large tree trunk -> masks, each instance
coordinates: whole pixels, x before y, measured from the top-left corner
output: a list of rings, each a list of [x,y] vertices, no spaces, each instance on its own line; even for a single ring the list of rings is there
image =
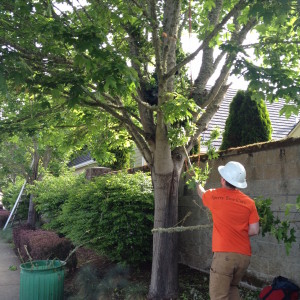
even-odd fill
[[[176,299],[178,294],[178,233],[154,233],[153,238],[153,251],[152,268],[151,281],[148,299]],[[152,172],[152,176],[154,188],[155,205],[154,228],[163,228],[172,227],[177,224],[178,216],[178,185],[179,177],[177,171],[166,174],[156,174],[154,169]]]

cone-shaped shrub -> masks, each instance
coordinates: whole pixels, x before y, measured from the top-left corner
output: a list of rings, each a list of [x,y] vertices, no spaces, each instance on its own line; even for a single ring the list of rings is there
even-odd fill
[[[226,121],[224,134],[220,150],[225,150],[232,147],[237,147],[259,142],[262,142],[271,140],[272,129],[268,111],[263,100],[255,100],[251,99],[251,92],[247,91],[238,91],[230,105],[229,115]]]

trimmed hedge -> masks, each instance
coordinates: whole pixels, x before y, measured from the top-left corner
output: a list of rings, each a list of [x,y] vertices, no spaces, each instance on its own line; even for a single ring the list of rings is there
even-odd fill
[[[140,172],[133,174],[123,172],[97,177],[90,181],[79,179],[71,181],[75,184],[69,184],[71,180],[67,177],[55,179],[48,178],[53,184],[38,183],[34,189],[36,206],[39,212],[51,217],[50,222],[46,225],[48,229],[52,229],[64,235],[77,245],[84,244],[88,247],[99,252],[114,261],[132,265],[137,265],[143,262],[151,260],[152,250],[152,235],[154,208],[154,199],[151,178],[148,174]],[[59,184],[54,183],[59,179]]]
[[[39,229],[35,230],[28,225],[25,226],[14,228],[13,233],[14,243],[17,251],[20,256],[21,260],[25,262],[30,260],[30,257],[34,260],[39,260],[58,259],[63,261],[67,258],[69,254],[74,248],[73,244],[68,240],[64,238],[59,237],[55,232],[47,231]],[[74,270],[76,268],[77,262],[76,254],[74,253],[71,258],[67,263],[70,270]],[[27,246],[27,250],[30,256],[29,257],[26,251],[25,246]]]
[[[21,243],[20,239],[22,235],[22,231],[29,230],[34,230],[34,229],[31,225],[27,224],[24,225],[16,227],[13,228],[13,239],[15,247],[16,250],[21,248]]]
[[[152,248],[152,236],[151,229],[153,228],[154,200],[151,179],[148,175],[139,172],[135,174],[120,173],[107,175],[95,178],[94,181],[84,184],[73,189],[69,199],[64,204],[59,219],[63,224],[62,232],[69,238],[77,243],[86,243],[94,249],[105,255],[113,261],[120,262],[131,265],[137,265],[143,262],[151,260]]]

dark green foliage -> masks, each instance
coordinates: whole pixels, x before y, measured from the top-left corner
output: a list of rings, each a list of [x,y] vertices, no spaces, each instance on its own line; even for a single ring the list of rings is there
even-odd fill
[[[3,205],[7,210],[11,210],[12,209],[20,191],[22,186],[24,182],[21,180],[17,180],[17,182],[15,183],[10,183],[5,187],[3,189],[3,197],[1,201],[2,201]]]
[[[130,264],[137,264],[144,261],[150,260],[152,248],[152,237],[151,230],[153,226],[153,194],[150,176],[143,173],[130,174],[124,173],[118,173],[95,178],[92,182],[74,178],[71,183],[67,176],[57,179],[50,180],[50,184],[46,182],[37,185],[36,198],[37,208],[41,214],[46,214],[50,221],[47,225],[49,229],[53,228],[64,234],[76,244],[86,244],[90,247],[104,254],[114,261]]]
[[[74,173],[66,171],[58,177],[54,176],[50,174],[46,174],[43,180],[35,182],[35,185],[27,188],[34,194],[35,209],[41,214],[41,218],[43,222],[47,222],[44,224],[44,228],[54,230],[60,232],[62,225],[58,218],[61,212],[62,206],[69,197],[71,191],[77,186],[81,184],[85,180],[83,174],[79,176],[74,176]]]
[[[130,167],[130,149],[126,148],[123,149],[119,147],[115,147],[117,148],[113,148],[111,151],[114,155],[115,160],[106,166],[114,170],[120,170],[125,169]]]
[[[229,115],[226,121],[222,144],[219,150],[224,150],[233,147],[243,146],[254,143],[267,141],[271,140],[272,127],[268,112],[265,104],[263,100],[252,100],[250,91],[238,91],[230,105]]]
[[[76,187],[70,194],[70,198],[63,206],[62,213],[59,218],[63,225],[62,232],[72,240],[78,243],[87,243],[92,247],[108,256],[111,260],[132,264],[142,262],[150,259],[152,238],[151,231],[153,224],[153,195],[150,177],[142,173],[131,174],[119,173],[118,174],[99,177],[93,181]]]

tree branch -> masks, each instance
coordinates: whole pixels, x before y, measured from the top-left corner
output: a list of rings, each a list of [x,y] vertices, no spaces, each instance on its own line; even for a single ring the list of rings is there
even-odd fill
[[[157,105],[151,105],[146,102],[143,101],[138,98],[137,96],[133,95],[134,100],[138,103],[141,104],[141,105],[149,110],[155,112],[153,111],[158,111],[159,109]]]
[[[257,47],[262,47],[267,45],[284,44],[296,44],[296,45],[300,44],[300,40],[295,40],[291,41],[282,39],[276,39],[268,38],[268,40],[266,41],[255,43],[251,44],[241,45],[242,48],[247,49]]]
[[[196,122],[197,128],[196,132],[195,133],[191,138],[189,142],[186,147],[187,151],[189,152],[192,148],[194,145],[194,141],[196,141],[199,137],[202,132],[206,130],[210,121],[214,115],[218,110],[223,100],[226,93],[230,86],[231,85],[223,85],[218,91],[217,95],[215,97],[213,102],[212,102],[207,106],[205,111]]]
[[[150,5],[151,26],[152,28],[152,39],[155,52],[156,60],[156,71],[158,78],[159,82],[163,79],[162,76],[163,72],[161,62],[162,64],[161,57],[161,41],[160,43],[158,28],[159,28],[156,11],[156,2],[155,0],[151,0],[149,1]]]
[[[199,73],[194,83],[194,88],[192,94],[192,98],[197,102],[197,98],[201,97],[204,90],[206,86],[208,81],[216,69],[218,64],[214,64],[214,48],[209,46],[208,43],[204,45],[201,65]],[[222,7],[223,5],[223,0],[215,1],[215,6],[208,15],[209,22],[210,26],[214,27],[218,24]],[[220,55],[219,58],[220,60]]]
[[[143,13],[143,14],[146,18],[147,19],[150,21],[151,19],[148,12],[146,8],[147,8],[146,4],[145,6],[141,5],[138,1],[134,0],[129,0],[132,2],[139,8],[140,8]]]
[[[139,127],[134,124],[130,119],[131,118],[126,118],[124,117],[116,111],[115,110],[117,107],[119,111],[121,107],[111,106],[110,104],[106,104],[98,99],[94,94],[84,87],[82,85],[81,88],[94,102],[92,103],[84,99],[80,101],[84,104],[91,107],[98,107],[109,113],[118,120],[122,122],[123,123],[127,124],[128,128],[130,128],[132,133],[132,131],[134,131],[138,132],[140,134],[145,137],[145,132]],[[106,95],[107,99],[111,99],[110,96]]]
[[[212,38],[219,32],[232,16],[246,5],[246,0],[240,0],[234,7],[223,19],[220,23],[216,25],[212,32],[208,34],[208,36],[204,39],[202,44],[191,54],[178,64],[171,70],[166,74],[164,76],[164,80],[166,80],[177,72],[184,66],[194,59],[203,48],[207,45],[208,45]]]
[[[33,116],[31,111],[30,114],[26,115],[23,117],[18,117],[14,120],[10,121],[8,121],[4,119],[0,121],[0,124],[6,126],[7,124],[7,126],[21,123],[30,119],[35,119],[40,117],[47,116],[50,114],[56,113],[58,110],[59,112],[64,105],[65,104],[62,104],[51,107],[49,110],[44,110],[39,112],[34,115]]]

